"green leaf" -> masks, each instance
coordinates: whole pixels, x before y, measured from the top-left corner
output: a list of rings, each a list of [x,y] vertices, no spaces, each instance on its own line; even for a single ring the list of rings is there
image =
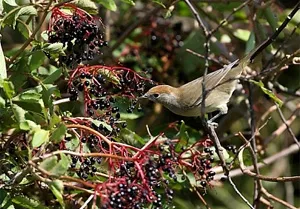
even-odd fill
[[[13,103],[12,108],[14,115],[15,118],[19,124],[19,128],[22,130],[30,130],[35,128],[39,128],[39,125],[30,120],[26,120],[25,115],[28,113],[24,109],[19,106]]]
[[[59,143],[64,137],[67,131],[67,129],[65,125],[63,124],[59,124],[59,126],[55,129],[51,135],[50,140],[51,141],[56,142],[54,143]]]
[[[46,159],[40,164],[41,168],[45,169],[46,170],[51,173],[51,174],[55,176],[59,176],[65,174],[69,167],[70,161],[68,157],[64,154],[61,154],[60,156],[60,160],[58,161],[57,162],[58,158],[57,156],[53,156]]]
[[[55,71],[43,80],[43,83],[46,84],[50,84],[54,83],[57,79],[61,77],[62,73],[62,69],[58,69]]]
[[[14,21],[12,25],[13,25],[13,29],[14,27],[15,29],[16,21],[20,16],[25,15],[30,15],[37,16],[37,10],[32,6],[26,6],[22,8],[17,12],[15,14]]]
[[[277,27],[278,29],[278,18],[277,18],[275,13],[272,11],[270,7],[265,7],[267,8],[262,11],[263,13],[263,14],[271,27],[274,33],[276,30]]]
[[[186,126],[183,120],[182,119],[179,133],[179,141],[176,145],[175,150],[176,152],[180,152],[182,149],[182,147],[187,145],[189,140],[189,136],[187,130],[186,131]]]
[[[29,38],[29,34],[31,34],[31,32],[30,28],[26,25],[25,24],[27,23],[22,24],[24,23],[18,22],[17,24],[17,28],[20,33],[27,39]]]
[[[48,44],[49,43],[45,44],[42,48],[43,51],[52,55],[52,56],[65,55],[65,53],[63,47],[63,43],[56,43]]]
[[[6,106],[6,102],[5,99],[0,96],[0,108],[4,108]]]
[[[18,95],[11,100],[16,101],[32,102],[36,102],[35,103],[39,101],[41,97],[41,94],[35,92],[29,91],[28,92],[24,92]]]
[[[246,44],[246,54],[247,54],[252,50],[255,48],[255,43],[256,43],[255,39],[255,35],[254,31],[251,31],[249,38]]]
[[[2,0],[9,5],[15,7],[13,6],[18,6],[15,1],[16,0]]]
[[[47,158],[40,163],[42,164],[38,165],[45,170],[50,171],[54,168],[57,163],[57,158],[58,160],[57,156],[52,156],[48,158]]]
[[[135,6],[135,2],[132,0],[121,0],[124,2],[129,4],[133,6]]]
[[[141,117],[143,114],[144,113],[126,113],[122,112],[124,113],[120,113],[122,119],[127,120],[125,119],[134,120]]]
[[[34,209],[47,209],[49,208],[45,206],[41,204],[41,203],[34,199],[30,199],[29,197],[23,196],[15,196],[12,200],[13,203],[20,206],[21,208]]]
[[[7,96],[8,99],[11,99],[15,94],[14,86],[12,82],[4,80],[1,80],[0,78],[0,88],[3,88],[4,91],[6,96]]]
[[[58,162],[50,171],[53,175],[58,176],[64,175],[67,171],[70,165],[70,161],[68,157],[64,154],[61,154],[60,156],[60,160]]]
[[[267,95],[276,103],[281,107],[283,103],[273,92],[266,88],[265,89],[264,85],[262,81],[259,81],[259,82],[252,80],[249,81],[253,83],[256,85]]]
[[[1,44],[1,34],[0,37],[0,79],[5,79],[7,78],[7,74],[6,63],[5,58]]]
[[[22,122],[25,121],[25,114],[28,112],[26,111],[22,108],[15,104],[12,105],[12,109],[14,113],[14,115],[15,117],[18,122]]]
[[[28,62],[30,63],[28,64],[30,69],[30,71],[32,71],[36,69],[41,66],[44,62],[46,57],[43,51],[39,50],[37,50],[33,52],[32,55],[30,55]]]
[[[248,40],[249,40],[250,35],[250,31],[242,29],[237,29],[233,34],[238,38],[246,42]]]
[[[166,7],[161,0],[152,0],[153,2],[161,6],[165,9]]]
[[[117,9],[117,7],[114,0],[92,0],[95,2],[102,5],[106,8],[112,11],[116,11]]]
[[[62,208],[65,208],[65,205],[63,199],[63,182],[60,180],[55,180],[49,184],[49,187],[56,198],[57,200],[60,204]]]
[[[98,8],[97,6],[93,1],[89,0],[76,0],[75,3],[78,7],[86,11],[90,14],[98,14]]]
[[[106,129],[110,132],[113,130],[111,126],[105,122],[97,120],[92,120],[92,123],[96,125],[98,127],[99,127],[101,123],[103,126],[103,127],[108,128]]]
[[[120,137],[122,141],[130,144],[133,145],[138,146],[136,145],[141,145],[145,144],[145,142],[143,138],[138,135],[134,132],[126,128],[124,129],[122,129],[120,133]]]
[[[33,136],[31,143],[33,148],[41,146],[41,145],[49,140],[49,131],[47,130],[41,129],[37,129],[39,130],[35,130]]]

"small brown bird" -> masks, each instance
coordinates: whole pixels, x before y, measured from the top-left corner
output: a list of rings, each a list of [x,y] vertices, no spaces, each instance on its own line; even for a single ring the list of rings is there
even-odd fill
[[[152,88],[140,98],[146,98],[154,102],[160,103],[174,113],[178,115],[190,117],[197,116],[201,116],[202,90],[202,85],[203,77],[200,77],[186,84],[176,88],[168,85],[159,85]],[[208,122],[211,122],[219,116],[227,113],[228,109],[227,104],[232,94],[236,87],[237,79],[240,76],[249,59],[248,60],[248,56],[238,63],[238,60],[234,61],[223,68],[213,72],[206,75],[205,80],[205,89],[207,93],[205,100],[205,113],[215,112],[213,111],[219,110],[219,113]]]

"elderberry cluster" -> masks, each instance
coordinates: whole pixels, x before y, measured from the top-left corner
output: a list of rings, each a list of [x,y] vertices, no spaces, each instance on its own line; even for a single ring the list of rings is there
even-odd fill
[[[226,148],[226,150],[230,151],[234,154],[237,154],[238,151],[236,145],[228,145],[224,148]]]
[[[166,142],[159,146],[159,152],[154,156],[148,156],[148,160],[143,160],[143,162],[125,162],[120,164],[119,168],[116,172],[116,176],[121,179],[125,179],[129,186],[133,181],[135,185],[129,188],[124,185],[123,184],[118,192],[117,192],[108,200],[110,208],[142,208],[147,205],[152,204],[153,208],[162,208],[163,205],[168,205],[172,202],[173,198],[173,190],[168,187],[170,183],[169,179],[177,180],[173,167],[177,162],[177,158],[173,152],[173,146],[170,142]],[[140,168],[136,167],[136,163],[140,164]],[[133,192],[134,189],[135,193],[128,194],[129,191]],[[141,172],[143,173],[143,177],[141,179]],[[124,188],[127,189],[124,192]]]
[[[76,173],[79,177],[83,179],[87,179],[89,175],[92,176],[94,176],[95,172],[97,172],[97,168],[95,165],[96,163],[101,164],[102,160],[102,158],[100,157],[93,157],[87,158],[81,161],[81,159],[80,158],[76,156],[71,156],[72,162],[70,166],[72,169],[76,169]],[[79,170],[78,168],[79,166]]]
[[[142,110],[135,97],[142,95],[144,93],[145,85],[145,81],[139,77],[132,71],[121,69],[116,70],[110,69],[105,69],[100,66],[99,68],[92,66],[90,67],[80,67],[75,70],[76,73],[70,82],[68,92],[69,92],[71,101],[77,100],[80,92],[83,92],[86,107],[85,110],[86,115],[99,121],[99,123],[91,123],[90,126],[97,131],[98,131],[105,135],[110,135],[119,133],[121,129],[127,126],[126,122],[120,122],[121,113],[115,98],[125,97],[129,98],[130,102],[126,112],[131,113],[136,109],[138,111]]]
[[[210,148],[205,146],[204,151],[206,154],[202,159],[201,158],[197,167],[197,171],[199,176],[200,176],[200,185],[204,187],[206,187],[208,182],[212,181],[214,179],[215,173],[214,171],[210,170],[212,168],[212,164],[214,160],[213,154],[214,156],[214,151]]]
[[[73,66],[87,60],[92,60],[96,54],[100,54],[102,46],[107,46],[108,43],[104,40],[102,32],[99,27],[91,16],[78,10],[74,11],[73,15],[70,15],[62,13],[61,10],[55,9],[53,13],[54,18],[52,18],[51,28],[48,32],[49,37],[48,39],[49,43],[54,43],[58,42],[63,43],[65,50],[65,55],[61,55],[59,59],[61,63],[64,63],[68,66]]]

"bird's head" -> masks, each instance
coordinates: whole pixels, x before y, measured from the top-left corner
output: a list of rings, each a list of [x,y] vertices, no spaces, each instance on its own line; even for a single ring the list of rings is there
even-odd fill
[[[177,103],[178,98],[177,94],[178,89],[170,86],[168,85],[159,85],[152,88],[146,93],[142,96],[139,98],[144,99],[148,99],[154,102],[160,103],[164,105],[174,104]]]

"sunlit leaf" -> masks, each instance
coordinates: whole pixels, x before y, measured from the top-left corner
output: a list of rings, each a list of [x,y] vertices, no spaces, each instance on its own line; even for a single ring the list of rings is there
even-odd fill
[[[57,179],[55,180],[49,184],[49,187],[56,198],[57,200],[60,204],[62,208],[65,208],[65,205],[63,199],[63,182],[61,180],[57,180]]]
[[[49,208],[43,205],[35,199],[30,199],[29,197],[21,196],[15,196],[12,200],[13,203],[20,206],[21,208],[34,209],[47,209]]]
[[[0,79],[4,79],[7,78],[7,74],[6,63],[4,54],[2,49],[1,42],[1,35],[0,37]]]
[[[31,142],[33,148],[38,147],[45,143],[49,140],[49,131],[47,130],[41,129],[37,129],[39,130],[35,130],[33,136],[32,140]]]

